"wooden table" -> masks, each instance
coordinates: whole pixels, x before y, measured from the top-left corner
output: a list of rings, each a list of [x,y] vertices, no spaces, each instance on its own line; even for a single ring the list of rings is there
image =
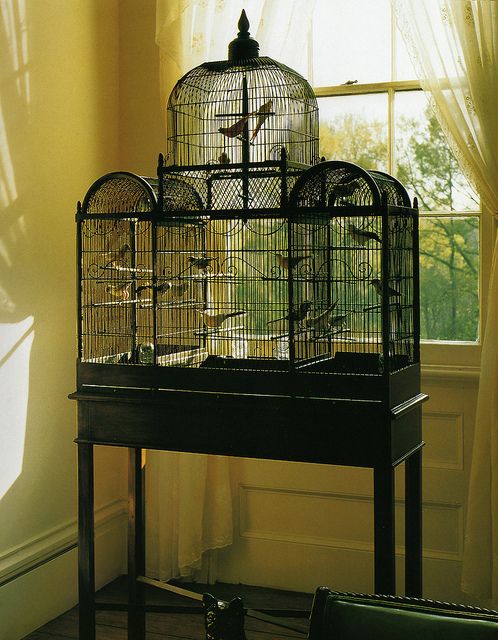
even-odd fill
[[[145,573],[143,449],[148,449],[365,467],[373,468],[374,488],[374,588],[376,593],[395,594],[395,492],[394,469],[402,462],[405,466],[405,594],[412,596],[422,596],[421,475],[421,403],[428,397],[420,393],[389,408],[380,400],[343,399],[290,395],[151,388],[94,387],[85,383],[85,372],[80,370],[78,392],[70,395],[78,404],[79,558],[80,640],[95,640],[95,611],[107,605],[95,603],[94,525],[94,446],[101,445],[127,447],[129,451],[128,476],[129,498],[128,537],[128,638],[143,640],[145,636],[144,584],[136,579]]]

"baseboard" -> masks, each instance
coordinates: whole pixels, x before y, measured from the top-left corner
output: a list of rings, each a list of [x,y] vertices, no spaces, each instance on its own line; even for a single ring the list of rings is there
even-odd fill
[[[78,598],[77,575],[77,522],[74,518],[0,554],[0,640],[18,640],[77,604]],[[125,500],[116,500],[96,509],[95,519],[96,584],[98,588],[125,572],[126,552],[126,518],[127,508]]]

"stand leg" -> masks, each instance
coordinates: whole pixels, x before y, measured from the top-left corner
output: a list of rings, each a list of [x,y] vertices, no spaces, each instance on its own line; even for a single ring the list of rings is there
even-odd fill
[[[374,588],[376,594],[395,595],[395,536],[394,503],[394,469],[389,465],[388,467],[374,467],[374,551],[375,573]]]
[[[137,581],[137,577],[145,574],[144,511],[144,487],[142,461],[142,448],[129,448],[128,478],[128,503],[129,507],[128,518],[128,597],[129,601],[128,618],[128,639],[133,640],[145,640],[145,608],[143,584]]]
[[[78,557],[79,601],[79,639],[84,640],[95,640],[96,635],[95,626],[95,570],[94,547],[94,479],[93,444],[80,443],[78,447]]]
[[[405,590],[407,596],[422,597],[422,450],[420,449],[407,458],[405,462]]]

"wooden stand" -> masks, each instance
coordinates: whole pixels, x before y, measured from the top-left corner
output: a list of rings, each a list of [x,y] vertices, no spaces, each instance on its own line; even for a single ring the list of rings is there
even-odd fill
[[[128,477],[129,497],[128,572],[129,589],[128,612],[128,638],[136,640],[145,639],[145,620],[144,585],[136,579],[145,572],[143,449],[150,449],[367,467],[373,468],[374,497],[375,593],[395,594],[395,545],[394,468],[405,462],[405,495],[406,595],[422,596],[421,493],[421,404],[427,397],[422,393],[388,410],[383,402],[294,396],[167,390],[100,387],[91,389],[82,384],[79,391],[71,395],[78,403],[79,568],[80,618],[80,639],[95,640],[95,610],[109,606],[95,603],[93,450],[95,445],[123,446],[129,449]]]

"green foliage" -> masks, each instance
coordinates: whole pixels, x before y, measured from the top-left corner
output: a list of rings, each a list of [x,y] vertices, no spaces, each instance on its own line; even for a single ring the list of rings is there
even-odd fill
[[[423,340],[474,341],[478,338],[479,309],[479,238],[478,219],[474,216],[422,216],[420,227],[421,334]],[[417,199],[421,210],[445,213],[478,209],[478,199],[463,176],[434,115],[427,109],[423,118],[398,118],[396,134],[396,176]],[[370,120],[350,114],[345,114],[321,124],[321,153],[329,159],[339,159],[355,163],[367,169],[385,169],[387,154],[386,126],[384,122]]]
[[[379,121],[367,121],[356,117],[352,114],[344,114],[332,121],[320,124],[320,142],[321,154],[328,159],[345,160],[359,165],[366,169],[387,170],[387,139],[386,124]]]
[[[478,219],[474,217],[450,218],[426,217],[421,220],[420,233],[421,325],[423,338],[435,340],[451,340],[474,341],[478,338],[479,305],[478,284],[479,234]]]

